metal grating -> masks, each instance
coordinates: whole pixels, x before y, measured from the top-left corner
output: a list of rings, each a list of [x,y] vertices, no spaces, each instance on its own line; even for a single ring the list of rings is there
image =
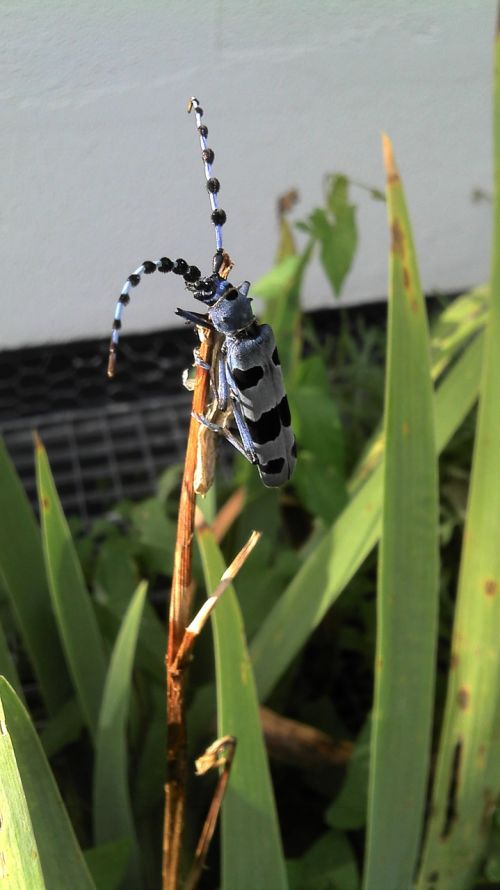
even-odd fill
[[[33,430],[38,432],[46,447],[65,512],[79,517],[86,523],[102,514],[121,498],[143,498],[153,492],[156,480],[164,468],[183,459],[191,396],[181,384],[181,371],[191,363],[195,338],[192,331],[182,330],[127,338],[120,353],[116,379],[110,381],[105,377],[107,342],[74,344],[3,354],[0,358],[0,431],[32,503],[36,503],[33,451]]]

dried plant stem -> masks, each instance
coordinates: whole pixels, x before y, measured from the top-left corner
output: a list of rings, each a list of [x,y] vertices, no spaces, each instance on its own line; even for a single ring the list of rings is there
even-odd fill
[[[184,886],[184,890],[196,890],[216,826],[219,813],[227,786],[236,747],[236,739],[231,736],[225,736],[214,743],[196,763],[198,775],[213,767],[222,766],[222,770],[219,777],[205,821],[195,853],[193,864]]]
[[[182,671],[169,670],[169,666],[173,666],[190,617],[192,594],[192,580],[191,569],[196,495],[194,491],[193,482],[196,464],[199,423],[191,417],[180,498],[170,606],[167,657],[167,726],[168,732],[167,755],[168,774],[166,788],[162,867],[162,890],[178,890],[181,849],[184,820],[187,769],[184,703],[184,679]],[[205,414],[209,388],[209,373],[197,364],[193,397],[193,411],[201,415]],[[201,345],[199,354],[201,360],[209,364],[215,334],[209,330]]]
[[[189,659],[195,642],[209,618],[219,599],[232,582],[261,537],[261,532],[253,531],[247,542],[241,549],[230,565],[224,572],[218,585],[214,592],[208,597],[186,629],[176,655],[172,668],[174,673],[182,672]]]

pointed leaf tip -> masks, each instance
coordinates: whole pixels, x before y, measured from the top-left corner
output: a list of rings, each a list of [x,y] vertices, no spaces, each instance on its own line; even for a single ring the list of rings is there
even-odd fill
[[[388,182],[389,184],[394,183],[399,181],[399,174],[395,162],[393,150],[391,141],[387,134],[382,133],[382,142],[383,160]]]
[[[36,451],[43,451],[44,447],[41,439],[37,431],[35,429],[33,432],[33,438],[34,444]]]

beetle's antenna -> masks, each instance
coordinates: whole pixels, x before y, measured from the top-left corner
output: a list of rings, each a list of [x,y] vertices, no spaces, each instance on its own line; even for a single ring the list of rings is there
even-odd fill
[[[196,124],[199,136],[209,196],[212,210],[211,219],[214,225],[215,229],[217,251],[221,253],[223,249],[222,232],[222,228],[227,218],[224,210],[219,207],[218,198],[217,196],[220,188],[220,183],[218,179],[212,176],[212,165],[215,155],[213,150],[209,148],[206,139],[208,135],[208,128],[202,122],[203,110],[200,106],[197,97],[191,97],[188,103],[188,113],[194,109],[196,120]]]

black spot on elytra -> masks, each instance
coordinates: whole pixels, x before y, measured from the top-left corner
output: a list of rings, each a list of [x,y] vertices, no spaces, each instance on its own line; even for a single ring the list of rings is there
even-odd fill
[[[276,346],[271,357],[273,362],[276,366],[280,366],[280,361],[277,348]]]
[[[255,366],[245,370],[237,369],[233,369],[232,374],[235,381],[240,391],[244,391],[257,385],[264,375],[263,367]]]
[[[285,464],[285,459],[282,457],[276,458],[269,461],[265,464],[260,464],[260,470],[262,474],[269,475],[277,475],[281,473]]]
[[[294,458],[298,457],[297,456],[297,446],[295,438],[294,440],[291,449],[291,453]]]
[[[282,424],[285,427],[289,427],[291,424],[291,418],[287,396],[285,394],[279,404],[278,409]]]
[[[253,420],[246,418],[247,424],[251,434],[252,440],[255,444],[264,444],[272,441],[279,436],[282,424],[281,423],[278,407],[274,407],[268,411],[263,413],[257,420]]]

